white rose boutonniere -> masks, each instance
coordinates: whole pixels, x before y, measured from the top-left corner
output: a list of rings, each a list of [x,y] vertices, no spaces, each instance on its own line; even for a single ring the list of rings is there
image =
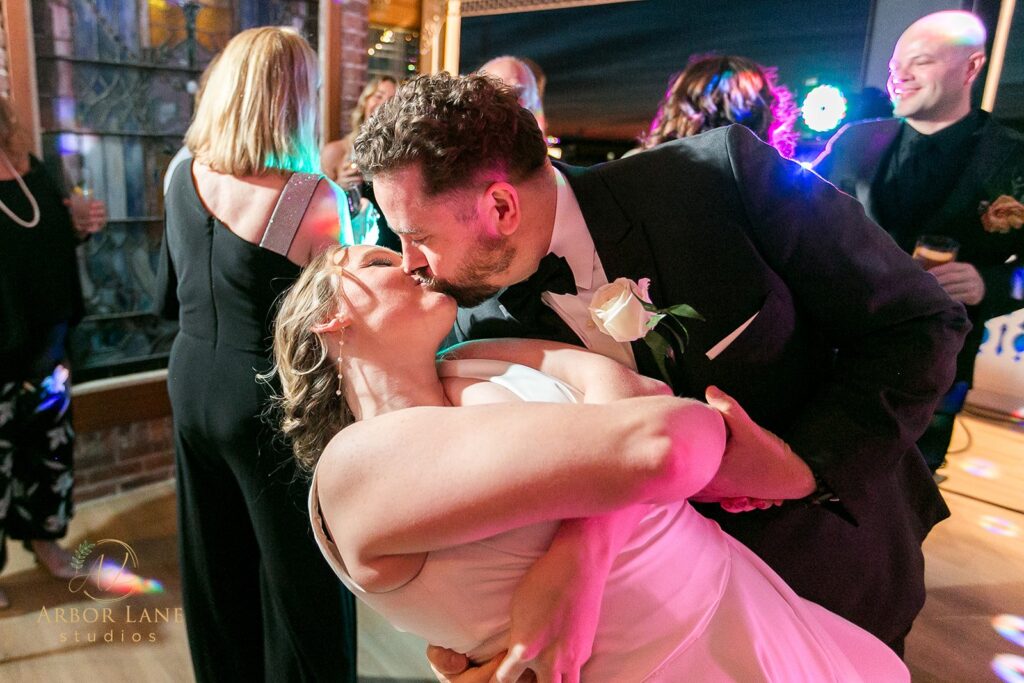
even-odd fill
[[[705,320],[702,316],[690,306],[684,304],[663,308],[655,308],[648,293],[650,281],[647,277],[635,282],[627,278],[618,278],[613,282],[600,287],[595,293],[589,307],[591,318],[599,330],[619,342],[631,342],[643,338],[646,344],[651,348],[662,375],[671,384],[666,361],[675,361],[675,351],[669,338],[656,329],[661,323],[676,342],[680,353],[685,350],[688,334],[682,323],[683,319]]]
[[[619,342],[632,342],[645,336],[649,332],[648,323],[655,314],[644,306],[650,304],[648,291],[650,280],[645,278],[636,283],[626,278],[618,278],[613,282],[601,287],[595,292],[589,309],[592,319],[600,331],[609,335]]]

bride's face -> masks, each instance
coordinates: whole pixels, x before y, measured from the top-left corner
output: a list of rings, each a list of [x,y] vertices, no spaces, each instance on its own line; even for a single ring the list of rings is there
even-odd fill
[[[393,340],[408,344],[414,341],[423,341],[433,345],[432,353],[454,323],[457,305],[451,297],[431,290],[403,271],[401,255],[387,248],[367,246],[355,246],[347,249],[344,267],[346,275],[340,279],[343,296],[341,303],[352,331],[371,339],[373,343],[385,346]]]

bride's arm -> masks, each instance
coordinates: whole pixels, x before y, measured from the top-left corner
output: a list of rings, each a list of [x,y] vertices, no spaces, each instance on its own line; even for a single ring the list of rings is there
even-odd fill
[[[767,506],[772,501],[801,499],[815,490],[814,478],[806,463],[780,438],[754,423],[736,401],[715,388],[708,388],[708,403],[723,414],[730,436],[726,452],[716,476],[699,495],[700,501],[721,502],[726,509],[733,512]],[[670,388],[660,382],[640,375],[607,358],[576,347],[553,342],[532,340],[497,339],[465,343],[451,350],[456,357],[493,359],[529,365],[568,383],[583,391],[587,403],[602,403],[630,396],[671,394]],[[752,501],[750,506],[735,505],[742,500]]]
[[[357,423],[337,435],[325,452],[318,468],[319,496],[324,516],[350,572],[360,571],[372,578],[377,561],[454,546],[540,521],[600,515],[630,504],[683,499],[703,487],[716,472],[725,441],[724,425],[718,413],[698,402],[666,397],[628,399],[607,405],[500,404],[458,408],[411,408]]]

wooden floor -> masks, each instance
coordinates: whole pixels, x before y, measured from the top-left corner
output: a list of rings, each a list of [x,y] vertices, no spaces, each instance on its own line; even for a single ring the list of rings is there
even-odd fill
[[[955,432],[942,489],[954,515],[933,532],[926,543],[928,601],[907,642],[907,660],[916,681],[957,683],[999,680],[991,667],[994,660],[1024,667],[1024,428],[965,416]],[[98,604],[68,589],[67,583],[49,579],[20,547],[9,543],[10,561],[0,583],[12,600],[12,607],[0,613],[0,681],[39,682],[78,680],[161,682],[192,680],[183,625],[175,622],[173,608],[181,605],[174,536],[173,487],[163,483],[120,497],[81,506],[66,543],[73,548],[83,539],[117,538],[131,544],[139,560],[138,574],[162,581],[164,592],[134,596],[113,606],[108,623],[58,623],[57,608],[63,608],[67,622],[77,607],[80,619]],[[368,681],[430,679],[422,657],[423,643],[395,632],[365,610],[360,612],[360,675]],[[169,615],[167,623],[143,622],[142,613],[159,620],[158,615]],[[1011,637],[1000,636],[993,624],[1006,624]]]

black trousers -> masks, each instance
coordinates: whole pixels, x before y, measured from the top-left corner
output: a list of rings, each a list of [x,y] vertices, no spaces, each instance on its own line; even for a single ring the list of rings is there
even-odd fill
[[[297,472],[290,454],[260,415],[266,396],[254,379],[254,358],[240,363],[236,352],[214,348],[180,334],[172,352],[169,387],[174,410],[178,495],[178,515],[183,598],[188,638],[196,678],[200,683],[234,681],[356,681],[356,624],[354,599],[329,568],[313,539],[307,509],[308,481]]]

